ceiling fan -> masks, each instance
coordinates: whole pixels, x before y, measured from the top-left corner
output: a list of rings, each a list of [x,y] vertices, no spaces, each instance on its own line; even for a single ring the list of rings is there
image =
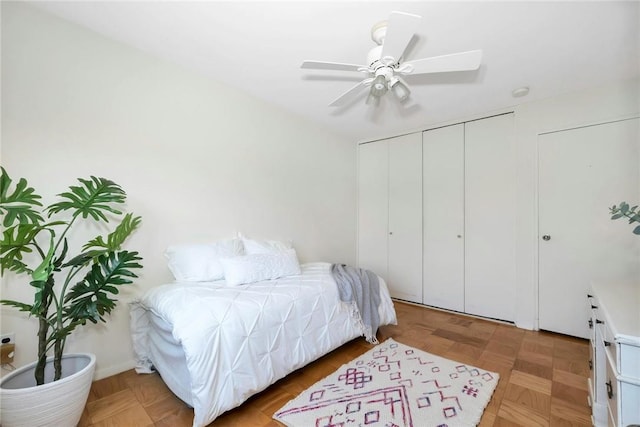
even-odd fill
[[[479,68],[482,56],[482,50],[475,50],[408,61],[404,61],[403,55],[407,46],[419,27],[422,18],[418,15],[400,12],[392,12],[387,20],[374,25],[371,31],[371,36],[377,46],[370,50],[367,56],[367,65],[360,65],[332,62],[305,60],[300,68],[324,70],[355,71],[365,73],[367,77],[330,103],[329,106],[342,106],[349,103],[353,99],[366,87],[370,88],[366,103],[378,105],[381,97],[390,91],[401,102],[405,101],[411,95],[408,85],[400,76],[433,73],[475,70]]]

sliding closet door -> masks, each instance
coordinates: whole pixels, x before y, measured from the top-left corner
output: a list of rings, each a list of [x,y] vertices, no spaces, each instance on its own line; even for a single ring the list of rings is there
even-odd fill
[[[423,302],[427,305],[464,312],[464,123],[423,132]]]
[[[512,113],[465,123],[465,309],[467,313],[511,321],[515,320],[515,260],[516,158]]]
[[[388,182],[389,178],[388,161],[388,143],[383,141],[359,145],[358,157],[358,267],[369,269],[387,280],[388,272],[387,266],[388,240]]]
[[[392,296],[406,300],[421,303],[422,298],[422,133],[415,133],[387,140],[389,144],[389,199],[388,282]]]
[[[640,237],[632,233],[633,227],[624,219],[610,221],[609,207],[622,201],[635,205],[640,202],[640,119],[632,119],[548,133],[539,136],[539,328],[585,338],[588,336],[588,313],[585,296],[591,283],[599,283],[613,288],[620,283],[633,283],[640,286]]]

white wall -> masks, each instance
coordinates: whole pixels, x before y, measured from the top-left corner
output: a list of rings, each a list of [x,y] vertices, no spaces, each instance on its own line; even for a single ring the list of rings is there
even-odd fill
[[[129,195],[128,209],[143,217],[143,224],[126,246],[144,256],[144,269],[139,280],[120,296],[120,304],[106,325],[90,326],[70,338],[66,351],[90,351],[98,354],[98,379],[133,367],[133,358],[129,336],[127,302],[146,289],[171,280],[162,252],[170,244],[207,241],[230,237],[239,231],[250,237],[292,239],[301,260],[355,263],[355,175],[356,153],[354,144],[238,91],[105,38],[18,2],[2,2],[2,123],[1,162],[13,178],[26,177],[48,203],[80,177],[103,176],[119,183]],[[32,361],[36,354],[36,322],[9,308],[2,307],[2,332],[16,332],[16,367]],[[1,285],[2,298],[31,300],[33,294],[26,280],[6,274]],[[88,227],[73,238],[78,243],[99,233]]]

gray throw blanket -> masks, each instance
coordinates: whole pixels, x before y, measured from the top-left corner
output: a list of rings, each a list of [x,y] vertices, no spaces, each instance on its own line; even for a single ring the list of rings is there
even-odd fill
[[[378,276],[374,273],[368,270],[353,267],[340,264],[333,264],[331,267],[331,272],[337,284],[340,298],[349,307],[350,313],[358,323],[366,340],[370,343],[374,344],[378,344],[376,334],[380,321],[378,309],[380,304],[380,297]]]

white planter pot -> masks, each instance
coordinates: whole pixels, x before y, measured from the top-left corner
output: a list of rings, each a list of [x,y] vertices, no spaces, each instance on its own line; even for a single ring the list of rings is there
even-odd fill
[[[77,425],[82,415],[90,389],[95,368],[96,358],[94,354],[63,354],[62,365],[62,376],[60,380],[53,382],[53,357],[48,357],[45,372],[45,384],[37,386],[34,378],[35,362],[11,372],[0,380],[0,410],[1,418],[0,422],[3,427],[42,426],[73,427]]]

